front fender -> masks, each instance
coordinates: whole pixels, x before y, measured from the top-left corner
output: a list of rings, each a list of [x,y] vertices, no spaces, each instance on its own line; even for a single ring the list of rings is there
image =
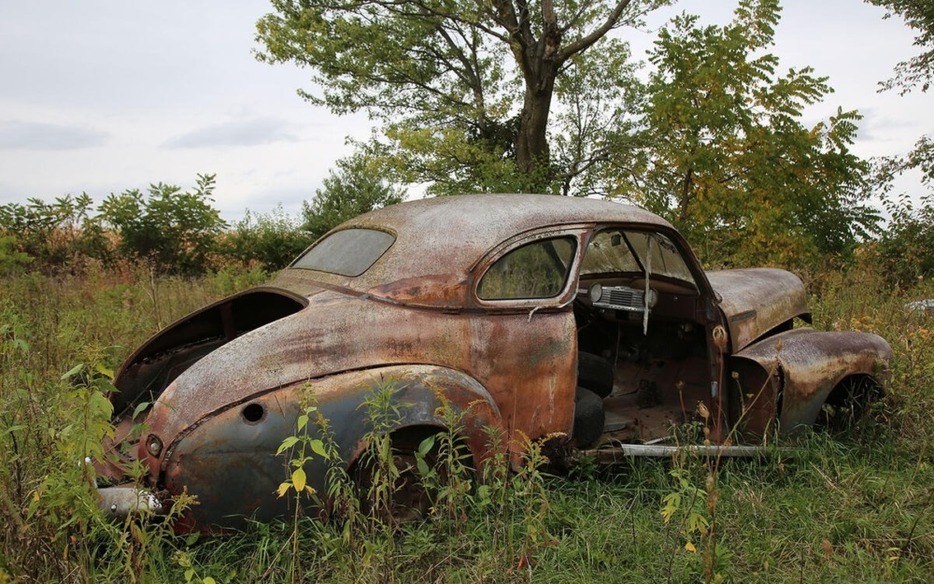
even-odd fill
[[[888,380],[892,352],[888,343],[878,335],[858,332],[821,332],[810,329],[796,329],[769,337],[751,345],[731,358],[737,369],[748,371],[750,379],[754,380],[751,389],[756,390],[764,389],[763,403],[773,402],[772,412],[778,414],[781,432],[786,433],[800,426],[813,424],[830,392],[846,378],[856,375],[868,376],[883,386]]]

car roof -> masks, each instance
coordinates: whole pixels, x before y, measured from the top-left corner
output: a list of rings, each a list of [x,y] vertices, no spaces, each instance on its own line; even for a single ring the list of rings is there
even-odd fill
[[[351,228],[369,228],[392,232],[397,237],[391,248],[364,274],[338,283],[361,290],[411,278],[438,276],[449,282],[462,281],[473,265],[491,249],[507,239],[522,233],[552,226],[595,223],[631,223],[670,228],[670,224],[655,214],[631,205],[598,199],[532,194],[477,194],[422,199],[400,203],[363,214],[340,225],[335,230]]]

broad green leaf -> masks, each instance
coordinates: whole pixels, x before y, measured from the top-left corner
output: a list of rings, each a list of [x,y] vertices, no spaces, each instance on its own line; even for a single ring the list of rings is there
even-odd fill
[[[151,402],[145,401],[136,406],[132,414],[131,419],[135,420],[137,417],[151,405]]]
[[[62,375],[61,380],[67,380],[71,378],[81,372],[85,368],[83,363],[75,366],[66,373]]]
[[[299,440],[299,438],[295,436],[289,436],[283,440],[278,449],[276,453],[278,455],[290,448],[294,446]]]
[[[114,374],[112,370],[97,362],[94,366],[95,371],[103,375],[108,379],[113,380]]]
[[[318,439],[314,439],[309,442],[310,447],[314,453],[322,457],[322,458],[329,459],[329,455],[324,446],[323,442]]]
[[[423,457],[427,455],[431,450],[434,446],[436,437],[434,434],[421,441],[418,448],[418,453]]]

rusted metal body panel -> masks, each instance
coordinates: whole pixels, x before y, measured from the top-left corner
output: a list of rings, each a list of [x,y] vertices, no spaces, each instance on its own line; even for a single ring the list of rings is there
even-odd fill
[[[155,477],[158,472],[168,492],[177,493],[184,489],[197,497],[199,504],[187,510],[177,529],[187,531],[199,525],[226,528],[245,528],[245,518],[265,520],[285,515],[292,500],[270,496],[288,475],[287,462],[294,452],[272,456],[284,438],[296,433],[296,421],[303,409],[300,396],[310,389],[320,414],[330,420],[334,443],[339,449],[338,455],[345,465],[353,461],[364,448],[363,438],[371,428],[362,405],[376,384],[392,379],[399,416],[390,432],[414,426],[443,428],[444,421],[436,413],[442,395],[454,409],[464,413],[463,428],[465,442],[480,458],[485,447],[484,427],[503,429],[501,412],[488,392],[473,379],[453,370],[429,366],[394,366],[330,376],[315,381],[282,387],[213,413],[175,437],[158,458],[142,449],[141,456]],[[328,463],[319,456],[304,465],[310,485],[323,494]],[[165,427],[160,418],[159,411],[152,418],[153,427]],[[320,438],[319,429],[312,424],[308,426],[312,437]],[[340,419],[354,423],[339,423]]]
[[[852,376],[864,375],[882,384],[887,383],[892,352],[887,342],[877,335],[855,332],[821,332],[808,329],[796,329],[769,337],[739,353],[736,357],[756,363],[769,380],[766,393],[781,392],[781,410],[778,414],[781,432],[788,433],[801,426],[813,424],[830,392],[845,379]],[[747,393],[757,393],[760,389],[754,385]]]
[[[485,457],[487,445],[481,426],[501,427],[509,444],[523,436],[535,437],[553,432],[570,432],[573,414],[576,342],[573,314],[569,309],[539,313],[531,323],[526,313],[440,316],[436,311],[401,306],[370,298],[327,291],[311,296],[308,308],[241,336],[198,361],[166,388],[145,420],[149,432],[139,444],[139,456],[149,464],[153,484],[162,484],[172,493],[184,487],[201,498],[201,504],[191,512],[188,527],[222,515],[221,509],[234,509],[263,518],[281,515],[281,503],[272,503],[270,495],[285,476],[281,460],[270,456],[285,437],[294,433],[299,408],[297,388],[309,383],[323,414],[331,420],[346,463],[351,462],[355,444],[366,430],[356,409],[376,379],[416,380],[442,390],[445,397],[464,409],[482,393],[490,403],[479,427],[470,426],[466,439],[477,457]],[[426,394],[408,399],[406,389],[397,398],[433,413],[438,400]],[[260,404],[267,414],[259,424],[246,419],[241,411],[249,404]],[[159,457],[153,457],[147,449],[154,439],[163,446]],[[438,371],[460,372],[455,379]],[[426,368],[421,362],[443,367]],[[220,492],[214,485],[228,485]]]
[[[245,332],[297,312],[309,302],[306,298],[284,289],[261,286],[230,296],[196,311],[172,324],[150,338],[128,358],[115,374],[115,385],[121,391],[113,397],[115,411],[120,412],[134,401],[146,401],[137,398],[146,392],[148,400],[154,400],[169,383],[196,361]]]
[[[729,377],[725,381],[725,392],[728,397],[728,421],[731,428],[735,428],[742,436],[756,440],[766,435],[777,424],[777,416],[782,388],[782,374],[776,362],[762,362],[744,357],[744,351],[728,360]]]
[[[725,316],[730,336],[731,352],[738,352],[767,333],[796,317],[810,318],[804,285],[797,276],[784,270],[765,268],[752,268],[706,272],[713,290],[721,297],[720,306]]]
[[[344,371],[380,367],[388,365],[428,363],[463,371],[487,388],[502,409],[507,428],[516,428],[531,436],[570,429],[572,413],[562,406],[574,394],[576,342],[573,316],[569,310],[537,313],[531,323],[527,314],[439,315],[433,312],[343,295],[339,302],[335,291],[315,295],[306,309],[237,338],[221,350],[204,357],[173,382],[154,406],[150,419],[151,428],[160,427],[162,443],[169,443],[181,431],[214,412],[268,390],[305,380],[313,380]]]

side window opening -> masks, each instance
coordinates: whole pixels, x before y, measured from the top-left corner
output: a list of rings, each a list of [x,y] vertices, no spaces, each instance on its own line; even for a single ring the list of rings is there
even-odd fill
[[[566,236],[535,241],[522,246],[508,253],[495,262],[481,278],[477,291],[478,297],[484,300],[509,300],[547,298],[558,296],[565,287],[576,250],[576,241],[574,237]]]

